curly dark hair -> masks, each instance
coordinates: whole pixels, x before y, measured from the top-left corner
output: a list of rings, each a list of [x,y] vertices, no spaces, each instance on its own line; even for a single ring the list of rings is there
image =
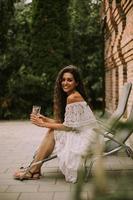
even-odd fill
[[[62,78],[64,73],[68,72],[72,74],[75,80],[78,84],[76,88],[76,89],[82,96],[87,103],[88,103],[88,101],[87,96],[86,96],[84,87],[83,83],[81,79],[79,70],[76,66],[70,65],[68,66],[67,66],[60,70],[60,72],[59,72],[55,83],[54,94],[54,115],[55,119],[61,122],[65,121],[64,120],[65,107],[66,107],[67,94],[63,91],[61,84]]]

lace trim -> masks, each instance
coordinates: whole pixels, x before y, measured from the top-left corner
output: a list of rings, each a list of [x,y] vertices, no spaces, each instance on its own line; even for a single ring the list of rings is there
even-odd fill
[[[89,125],[93,123],[96,123],[96,120],[91,110],[87,104],[86,102],[77,102],[69,104],[66,106],[65,119],[63,124],[68,127],[72,127],[75,128]]]

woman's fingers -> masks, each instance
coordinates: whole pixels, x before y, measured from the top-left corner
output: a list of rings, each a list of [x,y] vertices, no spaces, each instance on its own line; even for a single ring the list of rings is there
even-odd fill
[[[38,113],[38,117],[43,119],[45,117],[43,115],[39,114]]]
[[[39,117],[37,115],[31,114],[30,117],[31,121],[33,119],[37,119]]]
[[[43,126],[43,122],[42,118],[41,118],[37,115],[31,114],[30,117],[31,122],[36,125],[39,126],[43,127],[41,126]]]

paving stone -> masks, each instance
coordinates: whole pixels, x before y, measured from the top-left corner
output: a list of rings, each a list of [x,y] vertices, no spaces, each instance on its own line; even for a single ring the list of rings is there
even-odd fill
[[[18,198],[20,194],[18,193],[0,193],[0,200],[18,200]]]
[[[19,198],[18,200],[53,200],[53,197],[54,193],[50,192],[47,192],[43,193],[22,193]]]
[[[74,193],[72,192],[55,192],[54,197],[54,199],[52,200],[73,200],[74,198]],[[88,199],[88,195],[87,192],[82,192],[81,195],[82,200],[87,200]]]
[[[0,179],[0,185],[24,185],[26,182],[25,181],[21,182],[23,181],[14,180],[13,178],[11,179]]]
[[[65,179],[62,175],[62,177],[56,179],[56,184],[68,184],[70,183],[66,183]]]
[[[45,163],[43,167],[42,165],[42,170],[44,174],[49,173],[53,173],[58,172],[58,167],[49,167],[45,166]]]
[[[37,192],[38,190],[38,185],[12,185],[8,187],[7,192]]]
[[[63,192],[68,191],[70,191],[70,185],[69,184],[63,185],[58,185],[54,184],[56,185],[46,185],[45,187],[41,185],[40,184],[39,191],[39,192],[52,191],[65,191]]]
[[[53,200],[72,200],[73,198],[73,194],[70,192],[55,192]]]
[[[58,167],[58,159],[54,159],[44,164],[42,168],[42,175],[41,179],[37,180],[26,180],[22,182],[17,180],[13,180],[13,174],[19,167],[24,166],[28,166],[32,159],[33,155],[42,139],[46,133],[47,129],[43,129],[35,126],[28,121],[6,121],[4,122],[0,122],[0,152],[2,152],[0,155],[1,164],[0,171],[0,200],[27,200],[31,199],[33,200],[37,199],[42,200],[71,200],[76,184],[66,183],[65,179]],[[118,184],[120,177],[124,177],[124,171],[129,178],[128,185],[130,186],[129,191],[132,192],[133,176],[133,160],[127,157],[126,155],[121,154],[116,156],[109,156],[104,159],[104,166],[112,180],[109,180],[109,186],[112,192],[116,191],[116,187]],[[92,196],[91,185],[92,177],[89,177],[89,182],[83,186],[82,199],[86,200]]]
[[[8,186],[9,185],[0,185],[0,192],[5,192],[7,190]]]
[[[93,183],[88,182],[90,183],[85,183],[82,188],[83,193],[84,192],[88,192],[86,191],[92,190],[93,185],[91,184]],[[75,191],[77,184],[71,184],[71,191]]]
[[[27,185],[30,185],[28,184],[33,185],[42,185],[42,186],[54,184],[53,185],[56,183],[56,180],[53,178],[48,179],[44,177],[45,178],[41,177],[40,179],[34,180],[24,180],[23,183]]]

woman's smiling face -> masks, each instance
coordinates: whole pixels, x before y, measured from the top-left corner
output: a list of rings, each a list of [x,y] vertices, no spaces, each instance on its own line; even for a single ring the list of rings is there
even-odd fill
[[[61,84],[63,91],[67,93],[68,95],[74,92],[78,84],[78,82],[77,84],[74,78],[73,74],[69,73],[70,72],[65,72],[63,75],[61,82]]]

